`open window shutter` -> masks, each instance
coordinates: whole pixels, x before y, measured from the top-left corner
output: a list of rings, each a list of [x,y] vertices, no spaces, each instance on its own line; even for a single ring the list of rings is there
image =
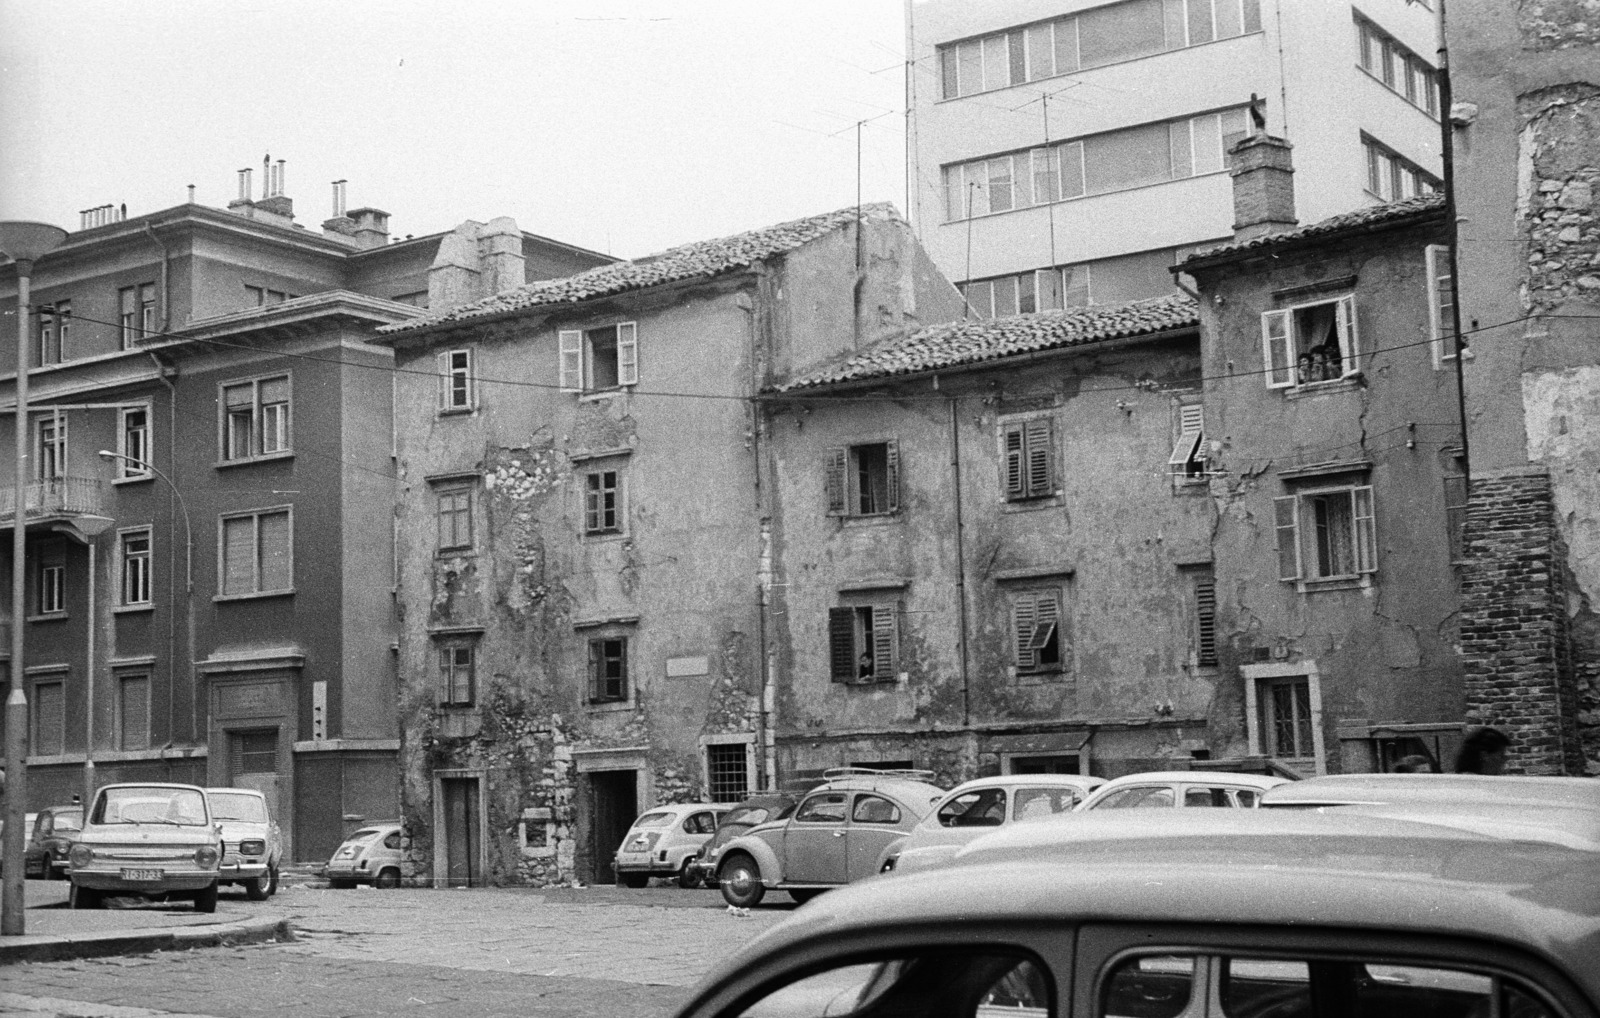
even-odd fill
[[[451,703],[452,687],[452,648],[441,646],[438,650],[438,684],[437,695],[439,703],[446,704]]]
[[[1005,473],[1005,494],[1008,499],[1022,498],[1026,493],[1025,467],[1024,428],[1019,424],[1006,426],[1004,437]]]
[[[438,391],[437,395],[438,409],[444,410],[449,408],[452,381],[450,369],[450,352],[441,352],[436,355],[436,370],[438,378]]]
[[[1046,417],[1029,420],[1026,425],[1027,469],[1027,495],[1034,496],[1049,494],[1052,489],[1052,420]]]
[[[1352,489],[1352,502],[1358,572],[1365,574],[1376,572],[1376,549],[1373,504],[1373,488],[1369,485]]]
[[[1445,320],[1441,291],[1441,269],[1446,263],[1446,248],[1440,245],[1430,245],[1425,248],[1425,261],[1430,331],[1434,367],[1438,369],[1449,352],[1445,350],[1445,332],[1448,326]]]
[[[463,361],[462,368],[462,388],[465,407],[476,407],[476,373],[473,361],[473,351],[469,349],[461,352]]]
[[[1301,575],[1300,555],[1298,537],[1298,498],[1294,496],[1274,497],[1280,580],[1285,581],[1297,581]]]
[[[1037,597],[1031,593],[1018,593],[1013,604],[1013,628],[1016,666],[1021,669],[1033,668],[1037,659],[1037,653],[1029,648],[1029,643],[1037,618]]]
[[[1291,311],[1269,311],[1262,314],[1262,327],[1264,367],[1267,388],[1287,388],[1293,384],[1295,364],[1291,342]]]
[[[1187,405],[1179,407],[1179,434],[1169,460],[1169,467],[1172,474],[1180,478],[1186,475],[1190,461],[1205,458],[1201,446],[1203,435],[1203,407],[1199,405]]]
[[[843,448],[833,448],[826,451],[825,469],[826,475],[825,481],[828,515],[844,515],[847,510],[847,495],[848,451]]]
[[[886,502],[885,511],[890,513],[897,512],[899,507],[899,480],[900,476],[898,454],[898,443],[892,440],[887,442],[885,446],[886,464]]]
[[[573,330],[563,330],[558,332],[559,362],[559,387],[562,392],[582,392],[582,367],[583,335],[581,331]]]
[[[1337,306],[1337,321],[1343,366],[1343,374],[1347,376],[1358,373],[1360,369],[1356,311],[1353,295],[1339,299]]]
[[[604,691],[602,679],[603,671],[603,641],[593,640],[589,644],[588,675],[589,698],[593,700],[603,699]]]
[[[899,602],[888,602],[873,606],[873,651],[875,667],[875,678],[880,681],[891,680],[898,675],[898,663],[897,659],[899,607]]]
[[[856,655],[854,647],[854,609],[847,607],[835,607],[829,609],[830,669],[832,682],[848,682],[856,679]]]
[[[618,384],[623,386],[634,385],[638,383],[637,340],[637,324],[633,322],[625,322],[617,325],[617,360]]]

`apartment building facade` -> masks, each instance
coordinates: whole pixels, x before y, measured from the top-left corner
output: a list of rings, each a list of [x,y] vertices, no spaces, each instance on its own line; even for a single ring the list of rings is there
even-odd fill
[[[373,331],[479,286],[521,284],[531,262],[553,265],[561,274],[607,261],[603,256],[522,233],[508,220],[464,224],[452,232],[391,243],[381,210],[336,208],[320,232],[297,225],[277,166],[259,198],[242,191],[226,210],[189,203],[134,218],[95,209],[61,247],[36,263],[32,280],[28,493],[20,520],[27,529],[27,604],[7,606],[7,625],[26,625],[26,661],[6,664],[25,684],[30,705],[28,810],[68,802],[97,784],[126,779],[258,786],[272,799],[293,859],[326,858],[352,822],[396,815],[398,732],[394,706],[391,412],[392,354],[369,342]],[[14,347],[0,354],[0,389],[15,384]],[[6,265],[0,301],[17,314],[15,276]],[[14,527],[19,516],[8,489],[0,519]],[[9,452],[15,414],[0,421]]]
[[[917,0],[908,6],[908,194],[918,234],[941,269],[961,286],[979,317],[1123,301],[1174,292],[1168,268],[1197,248],[1233,235],[1228,146],[1247,133],[1270,133],[1293,142],[1301,223],[1438,188],[1442,173],[1436,64],[1438,13],[1432,0],[1369,0],[1359,4],[1278,0],[1005,0],[977,5],[954,0]]]

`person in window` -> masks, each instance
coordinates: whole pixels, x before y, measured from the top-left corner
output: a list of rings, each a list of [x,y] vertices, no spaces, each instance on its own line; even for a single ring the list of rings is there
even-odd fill
[[[858,678],[862,680],[870,679],[874,677],[875,671],[873,655],[870,651],[864,651],[860,656],[858,663]]]
[[[1456,756],[1454,769],[1456,773],[1491,775],[1500,775],[1504,773],[1507,752],[1510,742],[1509,737],[1495,728],[1486,726],[1472,730],[1467,734]]]
[[[1304,385],[1316,380],[1313,375],[1313,361],[1312,354],[1308,351],[1299,355],[1297,362],[1297,384]]]

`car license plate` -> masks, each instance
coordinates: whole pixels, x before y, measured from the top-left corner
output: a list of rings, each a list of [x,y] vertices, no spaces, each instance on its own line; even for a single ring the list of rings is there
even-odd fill
[[[152,868],[122,868],[121,877],[126,880],[145,881],[157,881],[163,879],[164,873],[162,869]]]

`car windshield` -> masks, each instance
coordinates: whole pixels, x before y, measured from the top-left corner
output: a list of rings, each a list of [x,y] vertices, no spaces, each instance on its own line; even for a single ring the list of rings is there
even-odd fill
[[[769,818],[770,810],[765,807],[758,806],[739,809],[735,809],[726,815],[719,826],[752,826],[764,822]]]
[[[672,822],[674,814],[666,812],[657,812],[643,815],[637,819],[633,825],[634,828],[664,826]]]
[[[78,809],[68,812],[55,813],[53,817],[53,830],[57,832],[66,831],[81,831],[82,823],[82,813]]]
[[[150,786],[128,786],[103,789],[90,818],[94,824],[165,824],[179,826],[203,826],[209,822],[203,794],[197,789]]]
[[[209,792],[207,796],[214,818],[218,820],[231,820],[255,823],[268,823],[268,817],[265,802],[261,797],[244,793],[225,793]]]

